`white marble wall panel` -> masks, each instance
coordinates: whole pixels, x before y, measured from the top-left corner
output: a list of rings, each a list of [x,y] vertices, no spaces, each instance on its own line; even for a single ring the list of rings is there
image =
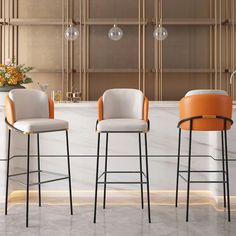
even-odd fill
[[[93,192],[94,188],[96,157],[97,135],[95,131],[95,126],[97,115],[97,111],[96,102],[86,102],[77,104],[58,104],[55,108],[55,118],[68,120],[70,124],[69,134],[72,171],[72,176],[73,190],[83,190]],[[176,178],[176,157],[164,155],[177,155],[178,134],[177,123],[179,119],[177,102],[151,102],[150,107],[150,115],[151,127],[148,137],[148,145],[150,157],[150,178],[151,190],[174,190]],[[213,132],[194,132],[193,137],[193,145],[192,153],[202,155],[213,155],[217,158],[221,158],[220,136]],[[134,134],[111,134],[109,137],[109,154],[114,155],[124,155],[122,154],[134,155],[138,155],[138,136]],[[47,155],[54,154],[62,155],[66,154],[65,137],[63,132],[56,133],[41,134],[41,155]],[[109,168],[112,170],[132,169],[130,170],[138,169],[138,158],[130,157],[109,157]],[[42,168],[58,172],[67,173],[65,157],[42,157]],[[200,157],[194,157],[192,163],[192,169],[217,169],[221,168],[220,162],[213,161],[212,159]],[[13,149],[12,154],[26,154],[26,138],[22,135],[14,133],[12,147]],[[4,114],[3,107],[1,107],[1,134],[2,140],[1,145],[1,158],[5,158],[7,136],[4,127]],[[197,184],[192,186],[192,189],[207,190],[211,190],[217,195],[222,195],[222,185]],[[235,126],[229,133],[229,152],[230,158],[236,158],[235,136],[236,130]],[[0,161],[1,175],[1,180],[0,195],[2,200],[5,193],[5,175],[6,161]],[[52,190],[68,190],[67,181],[52,183],[44,186],[43,189]],[[236,188],[233,183],[236,179],[235,162],[230,162],[231,180],[231,194],[236,196]],[[19,168],[25,169],[25,158],[15,158],[12,162],[12,166],[11,170],[16,170]],[[188,154],[188,132],[183,132],[182,147],[182,154]],[[129,186],[109,186],[109,189],[135,189],[140,186]],[[202,180],[213,179],[205,174],[194,174],[193,179],[199,178]],[[36,154],[36,146],[35,137],[32,138],[31,147],[32,154]],[[116,175],[114,178],[119,181],[127,180],[129,176],[124,176]],[[101,154],[104,154],[105,148],[104,134],[101,141]],[[182,158],[181,167],[186,169],[187,165],[187,158]],[[13,190],[25,188],[15,184],[10,184]],[[36,168],[36,162],[33,157],[31,163],[31,169]],[[183,181],[180,181],[180,189],[185,189],[186,185]],[[103,161],[101,161],[101,168],[105,167]],[[214,178],[221,178],[221,176],[214,176]]]

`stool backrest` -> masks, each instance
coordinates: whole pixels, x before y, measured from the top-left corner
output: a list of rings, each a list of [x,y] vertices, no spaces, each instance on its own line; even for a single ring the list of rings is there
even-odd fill
[[[220,116],[225,117],[231,119],[232,117],[232,101],[231,97],[227,95],[227,92],[220,90],[194,90],[187,93],[184,98],[182,98],[179,105],[180,111],[180,120],[181,120],[196,116]],[[193,122],[193,130],[206,131],[211,131],[224,130],[224,120],[215,118],[203,118],[201,119],[195,119]],[[181,126],[182,129],[188,130],[190,126],[190,122],[184,122]],[[227,122],[227,128],[228,130],[231,126],[230,122]]]
[[[14,106],[14,117],[15,121],[24,119],[39,118],[49,118],[49,101],[48,97],[45,92],[39,90],[27,89],[14,89],[9,92],[9,98],[12,102]]]
[[[140,90],[134,89],[111,89],[106,91],[105,91],[102,98],[103,102],[103,119],[124,118],[129,119],[127,118],[134,119],[143,119],[144,96]]]

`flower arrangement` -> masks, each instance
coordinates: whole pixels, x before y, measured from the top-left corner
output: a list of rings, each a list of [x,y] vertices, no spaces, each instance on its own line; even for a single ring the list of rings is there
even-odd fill
[[[14,58],[11,60],[7,60],[5,64],[0,64],[0,87],[7,86],[13,86],[31,83],[33,82],[32,79],[27,76],[27,73],[31,71],[34,68],[32,67],[26,67],[23,63],[22,65],[18,65],[17,66],[16,61]]]

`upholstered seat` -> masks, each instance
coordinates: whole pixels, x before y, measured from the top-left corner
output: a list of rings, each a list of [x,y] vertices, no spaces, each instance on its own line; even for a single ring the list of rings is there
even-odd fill
[[[45,132],[63,130],[68,129],[68,125],[69,126],[67,121],[55,119],[41,118],[36,118],[32,119],[25,119],[16,121],[13,126],[17,129],[24,132],[28,133],[41,132]]]
[[[118,132],[145,132],[148,130],[148,126],[146,121],[138,119],[106,119],[108,120],[103,120],[99,122],[97,126],[97,130],[100,132],[113,132],[111,131]]]
[[[103,96],[99,98],[98,105],[99,114],[97,126],[96,128],[98,132],[148,132],[148,100],[146,96],[145,98],[141,91],[134,89],[111,89],[104,92]]]

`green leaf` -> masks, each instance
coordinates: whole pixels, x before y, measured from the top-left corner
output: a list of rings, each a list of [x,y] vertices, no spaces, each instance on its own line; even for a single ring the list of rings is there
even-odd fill
[[[25,84],[32,83],[33,82],[31,78],[27,77],[23,82]]]

